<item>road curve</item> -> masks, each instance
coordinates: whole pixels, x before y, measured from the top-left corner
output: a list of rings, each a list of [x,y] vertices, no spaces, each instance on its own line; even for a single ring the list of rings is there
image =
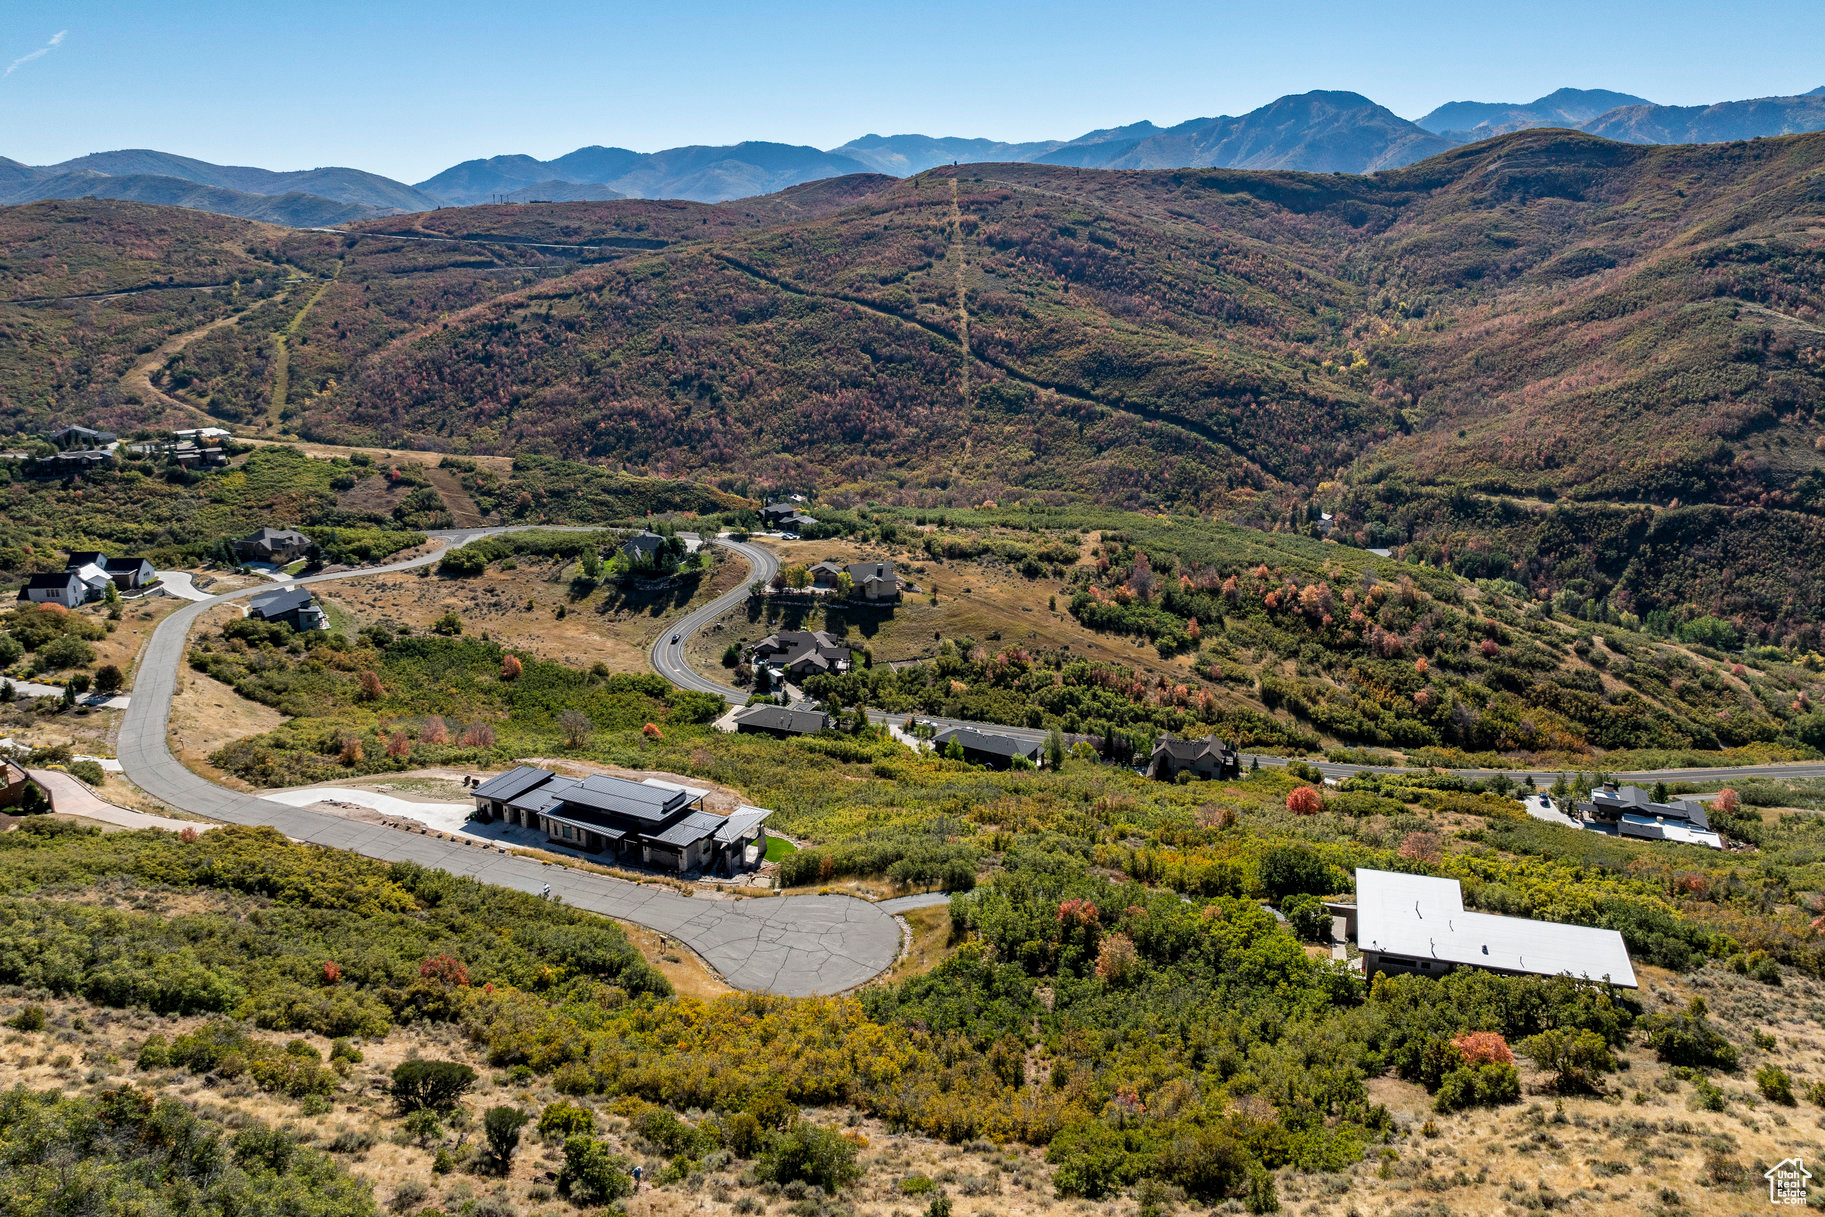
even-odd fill
[[[750,566],[750,578],[740,586],[690,613],[661,634],[650,649],[650,660],[656,672],[678,687],[712,694],[734,703],[745,702],[747,694],[732,685],[720,683],[695,671],[684,658],[683,647],[695,633],[728,610],[747,601],[752,583],[768,583],[778,571],[778,561],[771,553],[756,545],[717,537],[714,542],[744,558]]]
[[[167,737],[170,708],[189,630],[198,617],[217,604],[252,596],[270,588],[258,586],[187,604],[160,622],[141,657],[130,702],[121,722],[118,752],[125,776],[153,796],[183,810],[232,824],[272,826],[290,837],[387,861],[407,861],[527,892],[538,892],[544,885],[570,905],[646,926],[690,946],[733,986],[745,990],[796,996],[842,992],[872,979],[891,964],[900,952],[900,931],[890,913],[848,895],[724,900],[693,898],[659,885],[639,884],[407,830],[359,822],[305,808],[291,808],[219,786],[184,768],[170,752]],[[406,561],[297,580],[312,584],[414,569],[436,562],[444,548]],[[451,546],[505,529],[468,529],[431,534]]]

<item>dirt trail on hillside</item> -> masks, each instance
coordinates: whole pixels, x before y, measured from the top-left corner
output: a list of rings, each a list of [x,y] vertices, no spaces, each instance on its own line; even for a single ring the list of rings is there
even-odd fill
[[[171,396],[155,386],[151,379],[152,374],[166,363],[170,358],[192,342],[222,327],[235,324],[262,301],[256,301],[239,311],[214,320],[200,327],[176,335],[132,365],[119,382],[124,393],[138,396],[143,400],[182,410],[212,422],[219,422],[202,407]]]
[[[959,343],[961,350],[960,381],[963,401],[966,407],[970,404],[970,370],[971,358],[965,278],[966,258],[962,232],[962,217],[959,203],[957,182],[954,176],[951,180],[951,223],[952,235],[950,253],[956,293]]]
[[[485,522],[483,514],[472,498],[462,486],[460,479],[454,472],[441,466],[426,469],[426,475],[433,488],[437,491],[453,519],[455,528],[481,527]]]

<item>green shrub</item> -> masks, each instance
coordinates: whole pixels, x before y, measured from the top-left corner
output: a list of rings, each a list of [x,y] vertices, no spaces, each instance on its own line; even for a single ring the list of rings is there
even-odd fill
[[[1286,918],[1295,935],[1304,941],[1329,941],[1332,935],[1333,917],[1322,901],[1309,894],[1301,893],[1287,898],[1281,905],[1281,912]]]
[[[521,1130],[532,1118],[525,1112],[512,1106],[498,1105],[488,1109],[484,1115],[483,1124],[485,1138],[484,1161],[496,1174],[506,1174],[511,1168],[513,1157],[518,1148]]]
[[[1655,1014],[1644,1016],[1639,1023],[1646,1036],[1647,1045],[1655,1051],[1659,1060],[1670,1065],[1698,1068],[1714,1068],[1732,1071],[1738,1067],[1739,1053],[1735,1046],[1711,1025],[1706,1018],[1707,1011],[1702,998],[1694,997],[1684,1012],[1676,1015]]]
[[[167,1068],[172,1064],[169,1040],[162,1034],[154,1033],[143,1042],[136,1059],[136,1067],[141,1070],[153,1070]]]
[[[697,1158],[715,1148],[718,1138],[714,1132],[694,1127],[664,1108],[650,1106],[633,1119],[632,1127],[640,1136],[660,1147],[667,1156],[684,1155],[691,1158]]]
[[[104,784],[106,779],[106,772],[98,762],[93,760],[72,761],[67,767],[67,771],[89,785],[98,787]]]
[[[782,1185],[796,1180],[822,1187],[833,1193],[860,1177],[862,1171],[856,1160],[857,1146],[835,1130],[802,1119],[793,1122],[775,1136],[761,1159],[760,1174]]]
[[[1522,1041],[1519,1049],[1542,1068],[1554,1072],[1554,1086],[1565,1093],[1597,1090],[1597,1074],[1616,1070],[1616,1063],[1603,1036],[1582,1028],[1552,1028]]]
[[[95,648],[82,639],[71,635],[64,635],[49,642],[36,651],[37,664],[42,670],[53,671],[85,666],[94,662],[96,655]]]
[[[5,1025],[19,1031],[30,1032],[43,1031],[47,1022],[46,1010],[40,1005],[25,1005],[6,1021]]]
[[[541,1137],[561,1141],[573,1135],[595,1133],[596,1123],[593,1112],[579,1104],[564,1100],[559,1100],[546,1106],[539,1117],[537,1131]]]
[[[1465,1066],[1453,1070],[1442,1077],[1434,1101],[1435,1110],[1447,1113],[1480,1106],[1495,1106],[1518,1101],[1521,1091],[1519,1074],[1514,1065],[1491,1063],[1478,1066]]]
[[[1789,1106],[1796,1105],[1790,1075],[1782,1068],[1773,1064],[1767,1064],[1758,1069],[1755,1075],[1757,1086],[1761,1094],[1770,1101]]]
[[[390,1092],[402,1111],[408,1113],[422,1109],[428,1109],[441,1112],[451,1110],[476,1082],[476,1072],[469,1066],[454,1062],[425,1060],[408,1060],[394,1067]]]
[[[631,1162],[612,1152],[606,1143],[585,1133],[568,1137],[564,1145],[564,1162],[557,1179],[557,1189],[560,1195],[579,1205],[606,1205],[632,1193]]]

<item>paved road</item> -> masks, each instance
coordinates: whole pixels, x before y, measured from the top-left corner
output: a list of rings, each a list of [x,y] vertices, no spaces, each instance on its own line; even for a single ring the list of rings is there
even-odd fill
[[[292,808],[218,786],[184,768],[169,751],[167,736],[170,707],[190,627],[209,607],[264,591],[257,586],[191,603],[167,616],[155,630],[139,666],[133,697],[122,719],[118,752],[126,776],[150,794],[184,810],[227,823],[271,826],[295,839],[343,849],[385,861],[408,861],[532,893],[546,885],[570,905],[651,927],[693,948],[735,988],[791,995],[842,992],[875,977],[896,959],[901,935],[890,913],[848,895],[718,900],[688,897],[667,887],[629,882],[412,831],[360,822],[305,808]],[[437,561],[442,549],[403,562],[299,580],[317,583],[412,569]],[[504,529],[476,529],[432,534],[450,546]]]
[[[700,674],[685,661],[683,652],[692,635],[747,596],[746,584],[681,619],[653,645],[650,658],[656,671],[677,686],[715,694],[734,704],[744,703],[748,692]],[[1801,778],[1825,777],[1825,762],[1798,762],[1731,767],[1679,768],[1609,773],[1615,779],[1638,782],[1671,781],[1712,782],[1747,777]],[[946,718],[927,714],[868,710],[868,718],[875,723],[902,723],[911,717],[940,729],[959,727],[1003,734],[1030,743],[1043,743],[1049,734],[1046,730]],[[771,553],[755,545],[720,539],[716,542],[749,560],[752,576],[748,582],[772,580],[779,563]],[[1448,771],[1468,778],[1489,777],[1501,773],[1518,783],[1531,776],[1537,784],[1550,785],[1562,770],[1503,770],[1465,768]],[[1327,777],[1341,781],[1361,773],[1401,771],[1393,768],[1324,761],[1309,761]],[[1257,760],[1264,767],[1285,767],[1289,757],[1244,754],[1242,764]]]
[[[718,682],[695,671],[684,658],[683,647],[695,633],[725,612],[747,600],[750,586],[755,582],[768,583],[778,571],[778,561],[770,552],[758,546],[717,537],[715,543],[736,553],[748,562],[751,576],[746,582],[687,615],[656,640],[650,651],[651,662],[659,674],[680,687],[716,695],[738,705],[746,701],[747,693],[729,684]]]

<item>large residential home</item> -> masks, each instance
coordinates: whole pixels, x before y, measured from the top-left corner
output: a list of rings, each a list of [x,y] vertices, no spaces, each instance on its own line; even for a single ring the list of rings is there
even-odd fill
[[[36,476],[64,476],[78,474],[110,465],[114,459],[113,453],[104,449],[73,449],[59,452],[32,460],[24,467],[27,473]]]
[[[829,729],[832,724],[831,716],[819,710],[792,708],[774,705],[755,705],[736,711],[732,718],[737,732],[767,734],[780,738],[817,733]]]
[[[834,590],[839,586],[841,576],[848,575],[851,583],[851,594],[854,598],[872,601],[897,601],[900,597],[900,585],[894,564],[890,562],[861,562],[848,565],[826,560],[809,567],[814,587],[823,590]]]
[[[45,434],[43,438],[62,451],[91,450],[104,449],[117,440],[115,433],[70,425]]]
[[[639,781],[599,774],[578,781],[537,767],[523,765],[478,785],[472,792],[479,817],[542,831],[551,843],[608,856],[615,861],[677,872],[732,871],[758,864],[766,850],[765,822],[772,812],[744,805],[728,816],[703,809],[705,791],[651,779]]]
[[[187,468],[223,466],[228,462],[228,453],[219,446],[209,445],[202,446],[187,440],[142,442],[125,445],[125,451],[134,456],[143,457],[166,457]]]
[[[298,631],[305,632],[329,628],[326,613],[306,587],[292,586],[268,592],[254,598],[249,605],[249,616],[266,621],[285,624]]]
[[[764,506],[760,512],[763,522],[769,526],[784,531],[797,531],[803,528],[817,523],[816,519],[803,513],[798,504],[790,501],[781,501]]]
[[[105,597],[108,588],[113,581],[100,564],[90,562],[79,565],[73,564],[65,568],[74,573],[84,586],[84,600],[92,600]]]
[[[1346,933],[1354,937],[1362,953],[1364,975],[1409,973],[1434,977],[1465,966],[1511,975],[1564,976],[1634,989],[1638,986],[1626,946],[1618,931],[1466,911],[1458,880],[1357,868],[1355,905],[1332,906],[1344,917]]]
[[[940,753],[947,751],[953,742],[957,744],[965,761],[1001,769],[1011,768],[1016,757],[1021,757],[1037,767],[1043,762],[1044,746],[1042,742],[1030,742],[1005,734],[979,731],[970,728],[954,727],[943,730],[934,736],[933,744]]]
[[[857,597],[868,601],[881,602],[891,602],[900,600],[900,583],[894,564],[890,562],[863,562],[849,565],[848,569]]]
[[[234,552],[239,559],[246,562],[285,564],[307,555],[314,544],[308,536],[296,530],[263,527],[254,533],[233,543]]]
[[[771,680],[800,681],[811,676],[849,670],[853,662],[852,651],[834,635],[824,631],[783,631],[766,637],[749,648],[749,658],[758,673],[765,672]]]
[[[32,575],[18,593],[18,600],[36,603],[55,603],[71,610],[88,600],[89,588],[73,569],[61,572]]]
[[[77,551],[69,554],[67,569],[79,570],[89,566],[97,567],[121,591],[137,590],[156,579],[156,570],[148,559],[139,556],[121,557],[109,557],[97,551]]]
[[[1608,783],[1592,792],[1589,800],[1576,804],[1590,824],[1622,836],[1702,845],[1718,849],[1724,848],[1721,837],[1710,829],[1706,808],[1696,800],[1683,798],[1667,803],[1654,802],[1650,793],[1637,786]]]
[[[620,551],[633,567],[640,568],[670,567],[667,558],[681,556],[685,548],[683,541],[644,530],[622,544]]]
[[[1148,768],[1148,776],[1162,780],[1175,780],[1180,773],[1187,772],[1196,778],[1211,780],[1240,777],[1240,759],[1236,746],[1213,735],[1201,739],[1183,740],[1162,736],[1156,742]]]

